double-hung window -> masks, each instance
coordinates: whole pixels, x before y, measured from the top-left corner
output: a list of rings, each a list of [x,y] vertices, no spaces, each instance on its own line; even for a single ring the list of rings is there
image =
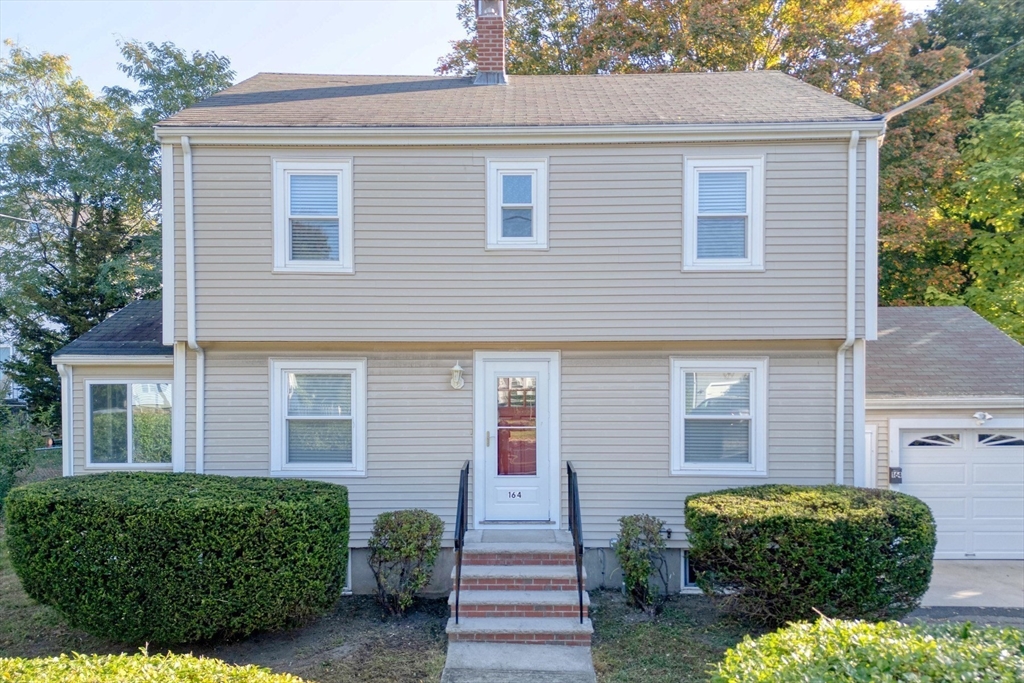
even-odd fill
[[[547,212],[547,163],[543,160],[509,160],[489,159],[487,163],[487,248],[492,249],[546,249],[548,245]]]
[[[351,160],[305,161],[277,159],[274,163],[275,232],[274,247],[275,271],[353,273],[352,182]]]
[[[172,384],[164,381],[87,381],[87,466],[105,468],[171,466],[172,405]]]
[[[765,475],[767,446],[767,358],[726,358],[704,359],[673,358],[671,362],[671,431],[672,471],[677,474],[718,475]]]
[[[360,475],[365,472],[365,428],[366,364],[365,359],[311,361],[278,359],[271,361],[272,416],[271,431],[271,472],[278,475],[333,476]]]
[[[764,197],[763,158],[686,159],[684,178],[684,231],[683,270],[761,270],[764,266],[764,238],[763,213]]]

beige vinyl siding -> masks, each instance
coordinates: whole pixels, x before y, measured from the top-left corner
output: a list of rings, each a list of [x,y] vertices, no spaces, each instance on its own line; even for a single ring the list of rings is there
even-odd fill
[[[827,483],[834,480],[835,355],[833,350],[786,350],[777,344],[767,352],[752,344],[736,355],[769,355],[769,477],[716,478],[670,475],[669,436],[670,356],[714,356],[714,347],[673,351],[596,351],[564,350],[561,354],[561,456],[578,467],[587,545],[604,546],[617,532],[619,516],[644,511],[662,517],[682,538],[684,498],[690,493],[724,487],[770,482]],[[349,488],[352,507],[352,544],[365,546],[374,516],[385,510],[422,507],[441,515],[450,531],[454,522],[458,470],[466,460],[473,460],[473,405],[472,349],[405,352],[252,352],[224,347],[207,353],[206,473],[266,476],[269,472],[269,357],[334,358],[367,357],[367,476],[328,478]],[[450,389],[448,370],[457,359],[466,370],[464,389]],[[560,488],[564,506],[564,472]]]
[[[866,415],[866,425],[874,425],[877,431],[876,452],[876,488],[889,489],[889,427],[888,423],[889,414],[883,411],[877,411],[867,410]]]
[[[806,143],[564,147],[529,149],[278,149],[193,146],[197,251],[198,334],[200,341],[414,341],[477,342],[605,340],[833,339],[845,337],[846,141],[837,140]],[[681,272],[683,155],[757,155],[766,155],[765,273]],[[273,274],[271,157],[353,158],[356,275]],[[485,158],[499,155],[549,158],[549,250],[541,252],[485,252]],[[176,335],[185,336],[184,201],[176,194],[177,240]],[[183,193],[180,146],[175,148],[175,193]],[[863,278],[858,276],[858,301],[863,302]],[[863,144],[857,169],[864,171]]]
[[[86,435],[88,403],[86,389],[86,380],[124,380],[128,381],[141,380],[165,380],[169,382],[173,380],[173,369],[171,365],[93,366],[73,366],[73,416],[73,468],[75,475],[92,472],[110,471],[111,467],[101,468],[86,468]],[[168,471],[170,467],[155,467],[154,470]],[[132,469],[145,469],[137,466]]]

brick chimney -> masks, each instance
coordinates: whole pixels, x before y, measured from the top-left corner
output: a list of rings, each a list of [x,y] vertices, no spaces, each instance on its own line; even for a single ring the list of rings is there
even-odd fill
[[[505,47],[504,24],[505,4],[504,0],[476,0],[477,66],[477,75],[474,84],[483,85],[506,84],[505,68]]]

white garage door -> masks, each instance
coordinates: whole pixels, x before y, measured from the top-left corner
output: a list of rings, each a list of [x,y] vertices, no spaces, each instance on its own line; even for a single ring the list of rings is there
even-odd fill
[[[933,430],[901,430],[900,464],[903,470],[903,483],[899,490],[922,499],[930,506],[937,523],[937,559],[1024,559],[1024,432],[1016,430]]]

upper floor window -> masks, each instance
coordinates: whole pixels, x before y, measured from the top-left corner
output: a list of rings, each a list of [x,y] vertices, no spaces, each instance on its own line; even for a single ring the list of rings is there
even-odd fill
[[[546,249],[548,245],[547,216],[547,165],[545,160],[502,160],[492,159],[487,161],[487,193],[488,203],[487,248],[492,249]]]
[[[351,160],[307,161],[279,159],[274,162],[275,201],[274,266],[277,271],[353,273],[352,185]]]
[[[764,235],[763,216],[764,193],[763,158],[751,158],[685,159],[683,270],[763,270]]]
[[[87,381],[88,408],[87,419],[87,465],[91,467],[171,466],[172,385],[167,381]]]
[[[672,416],[671,433],[672,471],[677,474],[716,475],[766,475],[767,445],[767,358],[732,358],[700,359],[672,358],[671,396]]]

